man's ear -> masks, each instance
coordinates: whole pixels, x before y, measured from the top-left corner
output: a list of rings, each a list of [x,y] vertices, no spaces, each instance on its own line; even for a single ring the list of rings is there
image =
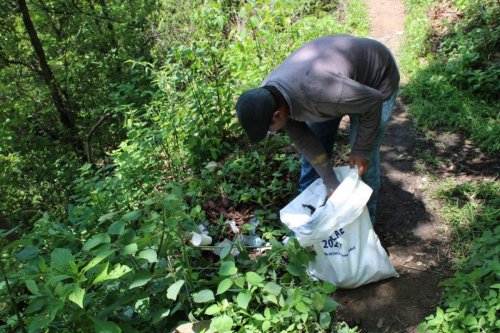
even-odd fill
[[[273,119],[279,120],[283,120],[285,116],[285,112],[283,110],[280,109],[276,110],[273,114]]]
[[[273,122],[274,121],[279,120],[280,118],[280,111],[279,109],[275,111],[274,111],[272,115]]]

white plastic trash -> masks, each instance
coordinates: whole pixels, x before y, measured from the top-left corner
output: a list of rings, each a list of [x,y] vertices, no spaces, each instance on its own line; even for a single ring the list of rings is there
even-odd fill
[[[281,221],[294,232],[299,243],[304,247],[312,246],[316,253],[316,259],[309,264],[309,273],[316,278],[333,283],[341,288],[354,288],[369,283],[392,277],[398,276],[386,252],[381,245],[378,237],[374,232],[366,205],[372,192],[371,188],[359,179],[357,168],[351,169],[347,166],[333,169],[341,183],[332,196],[325,203],[326,195],[326,189],[321,179],[317,180],[285,207],[280,212]]]
[[[206,246],[211,244],[212,242],[212,238],[206,234],[202,233],[200,233],[192,232],[191,235],[192,235],[191,242],[194,246],[198,247],[199,246]]]

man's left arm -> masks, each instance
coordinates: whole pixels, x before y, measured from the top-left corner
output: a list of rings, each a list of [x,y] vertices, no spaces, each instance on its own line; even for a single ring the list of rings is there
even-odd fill
[[[337,111],[342,114],[359,114],[359,126],[354,143],[351,149],[350,164],[351,167],[358,166],[360,176],[364,173],[368,167],[369,155],[371,149],[379,126],[383,99],[382,93],[377,90],[344,77],[341,93],[337,105]]]

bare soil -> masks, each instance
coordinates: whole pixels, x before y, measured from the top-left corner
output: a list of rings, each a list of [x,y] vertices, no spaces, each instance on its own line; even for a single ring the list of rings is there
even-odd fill
[[[370,284],[353,290],[338,290],[333,296],[341,305],[339,317],[364,332],[417,332],[417,325],[434,312],[441,299],[440,281],[451,275],[450,263],[451,255],[445,227],[437,213],[438,201],[430,195],[437,183],[452,178],[461,183],[476,179],[494,177],[499,174],[499,159],[483,154],[458,134],[433,132],[419,133],[415,128],[402,100],[398,100],[392,119],[386,132],[385,141],[381,151],[382,170],[381,189],[375,229],[401,277]],[[397,57],[401,42],[404,37],[404,8],[402,0],[366,0],[371,21],[371,37],[382,42],[390,48]],[[342,124],[340,128],[346,130],[347,124]]]

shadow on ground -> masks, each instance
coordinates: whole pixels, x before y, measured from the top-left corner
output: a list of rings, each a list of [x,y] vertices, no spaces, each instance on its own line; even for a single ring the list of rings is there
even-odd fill
[[[381,185],[375,229],[384,247],[389,253],[396,270],[400,273],[400,277],[371,284],[351,290],[339,290],[333,296],[342,306],[338,313],[340,317],[352,326],[357,326],[364,332],[416,332],[417,325],[433,312],[440,300],[441,290],[438,283],[444,276],[449,274],[448,256],[442,252],[446,246],[444,234],[440,228],[441,223],[432,212],[431,199],[426,190],[429,186],[430,178],[426,172],[426,162],[419,153],[423,146],[421,136],[414,131],[411,121],[401,104],[398,103],[386,132],[386,137],[381,152],[382,170]]]

